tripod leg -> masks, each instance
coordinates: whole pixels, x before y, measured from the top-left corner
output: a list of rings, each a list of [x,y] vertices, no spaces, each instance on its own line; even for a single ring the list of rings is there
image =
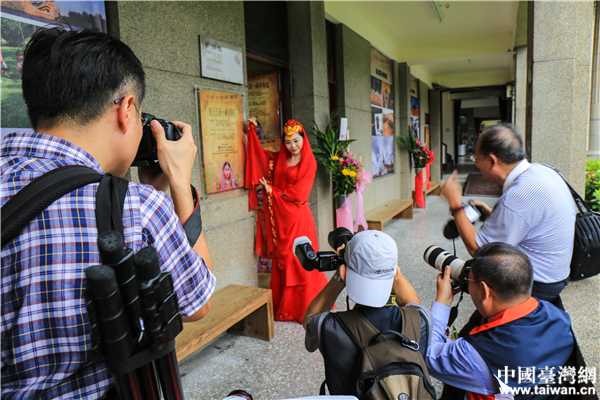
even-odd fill
[[[141,395],[144,400],[161,400],[160,392],[160,388],[158,383],[156,374],[154,366],[151,361],[135,370],[138,380],[140,383],[140,389]]]
[[[175,349],[174,348],[171,352],[155,360],[156,369],[161,383],[165,400],[183,400],[184,398],[178,367]]]
[[[113,379],[118,395],[119,399],[124,400],[128,399],[137,400],[141,400],[143,399],[140,392],[139,385],[137,378],[134,372],[130,372],[123,375],[113,375]]]

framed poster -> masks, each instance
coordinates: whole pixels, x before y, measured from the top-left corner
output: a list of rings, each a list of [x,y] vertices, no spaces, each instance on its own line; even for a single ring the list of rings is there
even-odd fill
[[[278,72],[274,70],[272,71],[248,72],[248,92],[249,118],[255,117],[261,128],[256,130],[260,140],[267,139],[277,139],[281,137],[281,124],[279,108],[279,99]]]
[[[371,47],[371,108],[372,116],[371,120],[372,130],[372,170],[373,178],[379,177],[394,172],[394,117],[393,62],[375,49]]]
[[[12,132],[33,132],[29,120],[25,103],[23,99],[21,85],[21,73],[23,62],[23,51],[34,32],[42,27],[62,26],[68,29],[77,30],[91,27],[106,33],[106,15],[104,1],[50,1],[46,2],[34,1],[2,1],[0,23],[2,27],[0,58],[2,68],[1,79],[1,90],[0,111],[1,117],[0,137]]]
[[[244,143],[244,124],[243,93],[229,92],[197,88],[200,120],[200,135],[202,143],[203,168],[205,193],[210,194],[244,187],[245,150]]]
[[[200,35],[199,37],[200,45],[201,71],[202,77],[229,82],[237,84],[243,84],[243,60],[241,48]]]

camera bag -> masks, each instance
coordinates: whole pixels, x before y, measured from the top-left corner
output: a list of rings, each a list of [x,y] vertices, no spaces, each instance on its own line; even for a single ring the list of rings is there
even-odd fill
[[[566,183],[572,195],[578,209],[576,217],[573,252],[570,268],[571,270],[569,278],[573,281],[580,280],[594,276],[600,273],[600,214],[589,209],[582,198],[571,186],[560,172],[556,168],[543,164],[554,170]]]
[[[356,383],[356,396],[362,400],[379,400],[388,399],[409,400],[436,399],[435,390],[430,381],[425,362],[419,350],[419,343],[421,318],[418,310],[413,307],[401,307],[402,319],[402,333],[393,330],[379,331],[358,311],[341,312],[334,315],[345,331],[361,350],[361,361],[357,367],[358,371]]]

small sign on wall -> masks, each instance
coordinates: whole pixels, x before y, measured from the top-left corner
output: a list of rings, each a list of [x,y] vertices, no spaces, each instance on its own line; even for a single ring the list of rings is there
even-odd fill
[[[200,35],[199,38],[200,43],[201,73],[201,77],[229,82],[237,84],[243,84],[243,60],[241,48]]]

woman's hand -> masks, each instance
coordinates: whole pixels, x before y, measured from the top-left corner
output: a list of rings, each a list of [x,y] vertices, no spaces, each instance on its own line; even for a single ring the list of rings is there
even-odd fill
[[[260,179],[259,178],[259,182],[263,185],[264,189],[265,191],[266,189],[267,194],[270,194],[272,190],[272,189],[268,183],[267,182],[265,178],[264,177]]]

